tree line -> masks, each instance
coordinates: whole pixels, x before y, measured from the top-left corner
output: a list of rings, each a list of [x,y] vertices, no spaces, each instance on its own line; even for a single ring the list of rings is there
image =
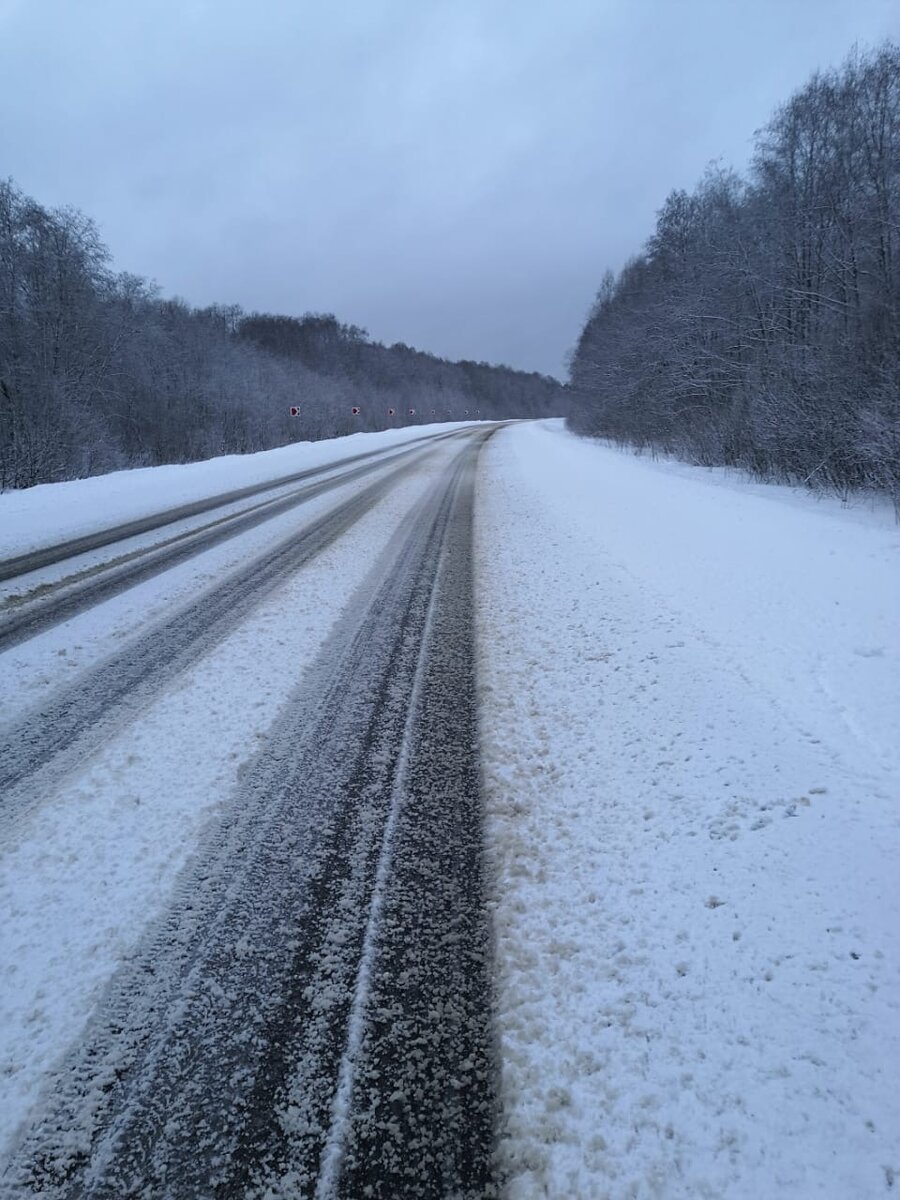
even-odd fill
[[[222,454],[263,450],[301,439],[316,439],[411,422],[558,415],[564,411],[565,391],[556,379],[483,363],[447,361],[400,344],[386,347],[329,314],[307,314],[301,318],[245,313],[237,306],[192,307],[180,300],[162,298],[156,287],[141,277],[115,271],[94,222],[73,208],[49,210],[25,195],[10,181],[0,181],[0,489],[18,488],[128,467],[190,461]]]
[[[860,487],[883,490],[900,506],[900,47],[889,42],[874,51],[853,54],[840,69],[817,73],[758,132],[748,178],[716,165],[693,192],[672,191],[659,212],[653,236],[617,276],[607,273],[571,358],[572,410],[568,421],[580,432],[707,465],[734,464],[765,480],[801,483],[844,493]]]

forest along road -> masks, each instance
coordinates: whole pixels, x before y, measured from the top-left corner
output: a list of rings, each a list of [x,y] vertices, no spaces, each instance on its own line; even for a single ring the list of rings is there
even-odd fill
[[[114,979],[81,1044],[56,1071],[3,1176],[2,1196],[116,1198],[490,1196],[496,1070],[490,1016],[489,936],[483,896],[481,808],[476,739],[472,580],[473,489],[478,454],[491,429],[468,435],[402,532],[394,536],[364,588],[358,616],[334,633],[280,715],[278,729],[248,769],[177,886],[170,904]],[[38,774],[81,735],[67,731],[44,747],[36,733]],[[124,700],[148,675],[136,665],[124,685],[115,674]],[[185,626],[174,640],[182,648],[200,633]],[[183,670],[181,648],[169,660]]]

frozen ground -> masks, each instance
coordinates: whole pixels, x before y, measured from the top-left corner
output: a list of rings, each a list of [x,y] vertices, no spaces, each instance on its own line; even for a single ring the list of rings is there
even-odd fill
[[[722,473],[654,463],[574,439],[550,423],[518,426],[495,437],[482,460],[478,514],[481,706],[495,907],[505,1120],[501,1150],[512,1200],[536,1197],[877,1197],[889,1195],[900,1172],[900,978],[898,974],[900,809],[900,531],[891,516],[729,479]]]

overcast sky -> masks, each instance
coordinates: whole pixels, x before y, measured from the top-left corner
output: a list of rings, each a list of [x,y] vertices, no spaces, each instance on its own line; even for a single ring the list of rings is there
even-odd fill
[[[710,159],[745,167],[755,130],[817,67],[839,64],[855,41],[867,46],[900,35],[900,2],[885,0],[0,0],[0,172],[47,206],[74,204],[96,220],[119,268],[141,274],[197,305],[232,301],[246,308],[291,313],[330,311],[386,342],[403,341],[447,356],[483,359],[559,375],[606,267],[618,268],[651,232],[655,212],[673,186],[692,187]]]

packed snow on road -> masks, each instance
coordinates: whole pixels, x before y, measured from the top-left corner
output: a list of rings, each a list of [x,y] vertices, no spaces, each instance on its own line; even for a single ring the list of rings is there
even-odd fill
[[[507,1197],[873,1197],[887,1194],[900,1170],[900,1105],[893,1075],[900,1056],[900,807],[900,530],[890,509],[749,483],[729,473],[640,458],[568,434],[559,422],[523,422],[501,429],[481,451],[476,484],[475,589],[480,735],[502,1112],[498,1135],[499,1164]],[[363,591],[376,558],[417,513],[441,463],[404,477],[357,523],[258,605],[246,621],[18,818],[6,812],[0,874],[4,971],[0,1001],[0,1163],[10,1150],[52,1070],[78,1042],[107,985],[166,903],[207,828],[278,725],[286,700],[336,627],[369,599]],[[198,499],[420,437],[424,428],[178,467],[135,471],[0,496],[0,559]],[[336,503],[325,494],[0,654],[0,721],[11,724],[146,627]],[[18,604],[15,580],[0,587],[0,601]]]

